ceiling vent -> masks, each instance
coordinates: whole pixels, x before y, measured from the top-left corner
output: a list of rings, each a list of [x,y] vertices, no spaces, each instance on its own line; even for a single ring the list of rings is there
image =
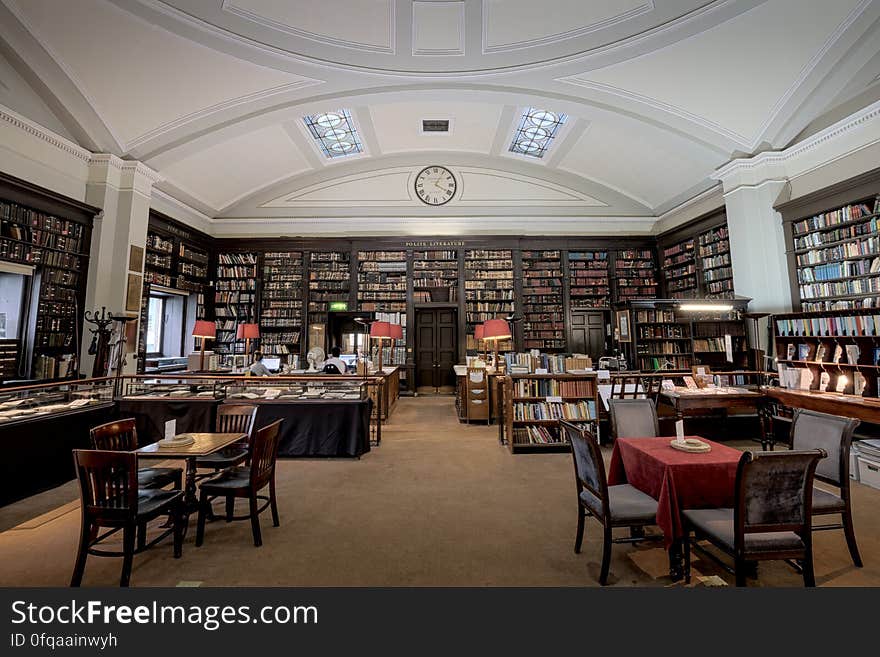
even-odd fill
[[[448,133],[450,122],[449,120],[422,120],[422,133]]]

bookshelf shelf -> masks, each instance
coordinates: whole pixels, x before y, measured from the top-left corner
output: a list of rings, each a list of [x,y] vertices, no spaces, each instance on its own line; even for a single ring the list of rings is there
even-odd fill
[[[513,251],[506,249],[498,250],[470,249],[465,251],[464,273],[466,342],[466,350],[476,351],[478,346],[473,336],[476,325],[499,316],[513,315],[515,309],[514,274]],[[499,352],[509,351],[512,347],[512,341],[504,341],[498,345]]]
[[[236,336],[238,325],[242,323],[256,323],[257,287],[257,254],[253,252],[229,252],[217,254],[218,262],[216,270],[217,280],[214,295],[214,304],[217,335],[214,342],[214,351],[219,354],[245,354],[245,344],[243,340],[239,341]]]
[[[312,251],[309,257],[309,290],[307,311],[309,325],[319,325],[326,326],[328,318],[329,304],[333,301],[350,301],[351,281],[350,253],[346,251],[328,251],[324,252]]]
[[[527,350],[536,349],[546,352],[565,350],[565,329],[563,309],[563,274],[560,250],[549,251],[522,251],[523,290],[522,308],[523,316],[523,348]]]
[[[455,302],[458,298],[458,282],[459,278],[458,251],[454,250],[415,250],[412,257],[413,263],[413,299],[414,303]]]
[[[653,252],[649,249],[616,250],[614,263],[615,279],[615,300],[620,303],[635,299],[652,298],[657,297],[658,287],[656,265]]]
[[[263,282],[261,287],[260,308],[260,348],[265,355],[283,356],[301,353],[301,343],[303,308],[302,292],[303,286],[303,253],[299,251],[267,251],[263,256]]]
[[[512,374],[503,380],[505,433],[511,453],[526,453],[534,451],[568,451],[570,447],[561,431],[560,420],[565,419],[579,423],[597,423],[598,387],[596,373],[574,374],[561,374]]]
[[[363,311],[374,312],[377,320],[401,325],[403,329],[403,338],[395,341],[391,346],[383,351],[383,361],[388,365],[406,365],[407,319],[407,252],[402,250],[396,251],[358,251],[358,297],[359,309]],[[371,357],[375,363],[378,359],[378,344],[374,342],[371,346]]]
[[[607,251],[569,251],[568,256],[570,304],[573,309],[605,309],[610,307],[610,301],[609,260]]]

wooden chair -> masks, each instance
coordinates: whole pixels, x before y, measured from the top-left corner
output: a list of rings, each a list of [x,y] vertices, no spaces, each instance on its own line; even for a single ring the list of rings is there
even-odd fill
[[[249,464],[250,458],[250,443],[258,409],[257,405],[241,404],[223,404],[218,408],[215,426],[215,431],[221,433],[242,433],[247,434],[247,438],[232,445],[214,454],[196,459],[197,468],[211,468],[215,473],[221,470],[243,464]],[[210,473],[199,477],[213,476]]]
[[[611,376],[611,391],[608,399],[636,399],[643,398],[644,394],[643,389],[643,378],[637,374],[616,374]]]
[[[843,529],[850,555],[855,566],[863,566],[854,532],[851,506],[850,483],[850,451],[853,434],[860,421],[797,408],[794,415],[791,428],[791,448],[797,450],[820,448],[828,452],[828,457],[820,461],[816,469],[815,479],[823,483],[837,488],[839,492],[835,493],[818,487],[813,487],[812,504],[812,516],[831,515],[841,515],[841,522],[836,524],[813,525],[813,531]]]
[[[611,422],[612,436],[616,439],[620,437],[654,437],[659,436],[659,422],[654,402],[649,399],[644,398],[640,399],[609,399],[609,413]]]
[[[682,514],[685,532],[684,547],[686,582],[690,582],[690,533],[694,532],[694,541],[705,539],[734,558],[734,572],[737,586],[744,586],[748,562],[763,560],[800,560],[805,587],[815,586],[813,565],[811,520],[813,479],[817,465],[827,454],[823,449],[816,450],[744,453],[737,466],[734,509],[685,509]]]
[[[589,430],[563,420],[560,424],[572,447],[578,505],[578,523],[574,549],[575,553],[580,553],[586,516],[594,516],[603,526],[603,552],[599,581],[602,586],[606,584],[610,566],[611,544],[645,540],[643,535],[633,535],[629,538],[612,538],[612,529],[622,527],[639,528],[656,523],[657,501],[629,484],[608,486],[603,458],[597,442]]]
[[[94,450],[134,452],[138,447],[136,421],[133,417],[103,424],[90,429],[90,442]],[[176,489],[181,489],[182,477],[182,468],[147,467],[138,469],[137,475],[139,488],[163,488],[170,484]]]
[[[74,450],[73,454],[80,490],[82,520],[80,539],[71,584],[74,588],[80,586],[89,554],[97,556],[123,556],[120,586],[129,586],[133,556],[159,542],[170,534],[174,535],[174,558],[181,557],[184,525],[183,492],[158,489],[145,490],[138,487],[137,457],[133,452],[124,451]],[[172,526],[148,544],[134,546],[137,529],[161,515],[169,515]],[[94,549],[96,545],[119,530],[123,531],[123,546],[121,552]],[[103,534],[99,535],[100,527],[109,529]]]
[[[258,547],[262,545],[259,514],[270,506],[275,527],[280,525],[275,490],[275,467],[279,442],[280,428],[282,421],[278,420],[256,432],[251,449],[251,465],[228,469],[201,484],[196,542],[197,548],[203,544],[206,517],[210,510],[212,500],[223,496],[226,500],[226,521],[250,519],[252,527],[254,545]],[[233,515],[235,498],[249,499],[249,515],[237,517]],[[258,493],[268,485],[269,495],[265,496]],[[263,507],[258,507],[258,500],[265,500]]]

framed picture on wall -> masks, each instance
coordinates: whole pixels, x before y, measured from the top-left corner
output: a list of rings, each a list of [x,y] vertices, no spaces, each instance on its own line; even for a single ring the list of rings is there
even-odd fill
[[[624,310],[620,311],[616,311],[616,326],[619,342],[631,342],[630,323],[628,310]]]
[[[128,273],[128,282],[126,298],[126,305],[125,310],[128,312],[140,310],[140,304],[142,288],[142,276],[138,274]]]
[[[129,270],[139,272],[143,271],[144,263],[144,250],[142,247],[135,245],[130,245]]]

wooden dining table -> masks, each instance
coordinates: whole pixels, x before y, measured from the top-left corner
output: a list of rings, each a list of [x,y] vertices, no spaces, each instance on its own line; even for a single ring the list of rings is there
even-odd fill
[[[734,503],[736,470],[742,454],[740,450],[697,436],[687,436],[687,438],[697,438],[711,446],[711,451],[699,453],[685,452],[674,448],[669,444],[673,437],[618,438],[614,445],[609,466],[608,485],[628,483],[658,501],[657,523],[664,536],[664,545],[669,552],[670,574],[673,580],[681,579],[683,570],[681,546],[684,536],[681,512],[686,509],[715,508],[732,508]]]
[[[198,509],[198,500],[196,494],[196,479],[197,459],[208,456],[224,448],[247,438],[247,433],[211,433],[199,432],[193,433],[180,434],[175,437],[190,436],[194,439],[192,443],[178,446],[166,447],[157,442],[139,448],[136,453],[140,459],[177,460],[182,458],[186,462],[184,493],[184,502],[188,513]]]

